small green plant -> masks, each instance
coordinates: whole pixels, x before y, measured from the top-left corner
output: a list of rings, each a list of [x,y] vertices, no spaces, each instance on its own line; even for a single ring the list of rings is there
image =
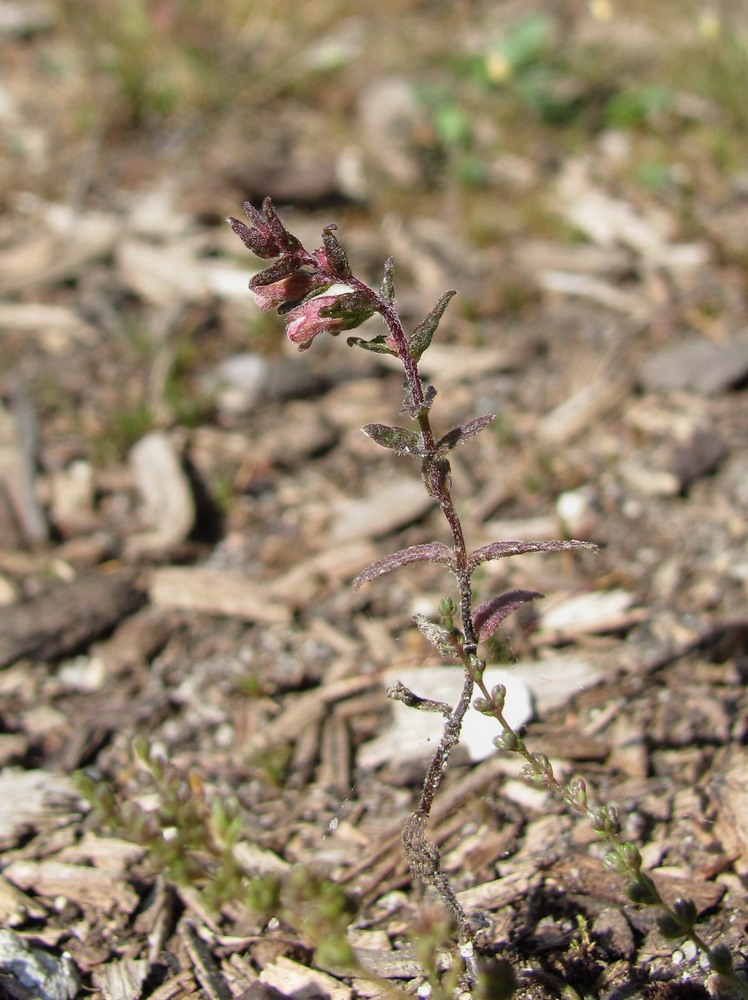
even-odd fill
[[[748,997],[748,985],[735,973],[729,952],[721,945],[709,945],[696,929],[697,907],[688,899],[677,899],[671,906],[663,899],[653,879],[642,870],[642,857],[636,845],[624,838],[615,805],[592,806],[585,781],[578,775],[560,783],[547,756],[531,751],[504,715],[506,689],[500,684],[489,690],[484,680],[486,661],[479,653],[479,645],[493,638],[508,615],[542,595],[530,590],[513,590],[492,596],[474,606],[474,572],[485,562],[529,553],[595,550],[596,546],[580,540],[538,541],[497,541],[470,550],[453,498],[449,454],[488,427],[494,416],[483,414],[439,436],[430,421],[437,390],[420,375],[419,364],[455,291],[447,291],[411,333],[407,335],[395,306],[394,261],[388,258],[378,290],[356,277],[331,224],[323,229],[321,246],[310,252],[286,229],[268,198],[260,211],[249,203],[244,206],[250,225],[231,217],[230,226],[254,255],[271,262],[250,280],[250,289],[262,311],[277,310],[285,319],[286,335],[302,351],[309,349],[318,336],[354,330],[375,314],[383,320],[386,332],[369,338],[348,336],[348,345],[398,359],[404,373],[402,414],[409,420],[406,426],[369,423],[362,429],[377,445],[418,462],[424,487],[442,510],[452,543],[436,540],[411,546],[377,560],[361,572],[353,584],[358,588],[405,565],[420,562],[441,563],[456,580],[457,600],[445,595],[435,619],[416,614],[415,626],[442,656],[462,664],[464,688],[454,707],[422,697],[397,683],[388,695],[417,709],[440,712],[444,718],[444,731],[428,768],[417,807],[406,821],[402,839],[411,873],[435,889],[456,929],[460,955],[439,984],[440,973],[433,958],[433,942],[444,942],[447,924],[438,922],[438,932],[423,935],[432,951],[420,955],[433,987],[451,996],[458,987],[472,995],[487,995],[487,980],[475,961],[473,928],[440,864],[440,851],[427,835],[431,810],[469,707],[495,719],[501,732],[494,740],[497,749],[523,758],[523,776],[530,784],[548,791],[569,809],[586,817],[608,849],[603,865],[627,880],[626,895],[635,903],[659,907],[659,928],[666,937],[688,938],[704,953],[713,971],[742,996]]]
[[[94,822],[147,849],[147,865],[177,887],[188,887],[199,893],[203,906],[216,913],[227,903],[240,904],[252,911],[262,925],[274,918],[297,931],[314,949],[317,965],[366,978],[381,987],[385,996],[397,1000],[407,1000],[406,994],[362,965],[348,940],[347,931],[357,911],[356,900],[323,873],[308,865],[296,865],[283,872],[252,877],[240,863],[236,848],[242,838],[243,816],[236,799],[215,797],[209,802],[202,780],[196,772],[184,772],[141,737],[133,743],[134,756],[147,780],[139,795],[133,796],[132,790],[97,780],[83,772],[78,774],[78,788],[91,805]],[[443,918],[436,926],[417,927],[420,952],[428,968],[436,967],[438,953],[448,939]],[[433,1000],[447,1000],[447,994],[436,993]]]

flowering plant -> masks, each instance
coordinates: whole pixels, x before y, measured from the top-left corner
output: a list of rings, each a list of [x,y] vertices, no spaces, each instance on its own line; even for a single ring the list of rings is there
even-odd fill
[[[472,576],[483,562],[530,553],[595,550],[596,546],[583,540],[495,541],[470,551],[453,499],[449,454],[454,448],[470,440],[490,425],[493,415],[482,415],[437,436],[430,419],[437,390],[422,378],[418,367],[455,292],[447,290],[413,331],[407,335],[395,306],[394,261],[388,258],[378,291],[354,275],[332,224],[322,230],[322,246],[310,252],[284,226],[268,198],[260,211],[248,202],[244,206],[250,225],[232,217],[226,221],[254,255],[274,261],[252,278],[249,286],[262,310],[276,309],[285,319],[287,337],[303,352],[320,334],[354,330],[375,314],[382,318],[387,332],[367,338],[348,337],[348,345],[398,358],[404,373],[404,398],[401,411],[410,421],[408,426],[368,423],[361,429],[380,446],[419,460],[424,488],[439,506],[448,526],[451,544],[438,540],[413,545],[390,554],[365,567],[353,583],[357,588],[402,566],[418,562],[440,563],[455,577],[458,601],[444,596],[436,619],[415,615],[416,627],[441,655],[460,662],[464,677],[461,694],[454,707],[422,697],[398,683],[387,694],[417,709],[440,712],[444,717],[443,733],[428,767],[418,804],[406,822],[402,839],[411,873],[435,889],[456,924],[462,961],[459,984],[470,992],[478,981],[473,952],[474,930],[440,865],[439,848],[425,836],[430,813],[452,750],[458,744],[465,715],[470,707],[497,720],[502,732],[493,742],[498,749],[519,754],[524,760],[523,776],[535,786],[547,789],[570,809],[585,816],[608,848],[604,867],[627,878],[627,896],[634,902],[660,907],[659,930],[668,937],[689,937],[705,954],[713,970],[748,998],[748,986],[734,973],[729,953],[719,945],[709,947],[695,929],[696,909],[691,901],[679,898],[671,906],[663,900],[653,880],[643,870],[639,848],[622,838],[617,808],[611,805],[594,808],[589,804],[586,783],[576,775],[564,784],[558,781],[546,755],[529,751],[521,734],[513,729],[504,716],[506,689],[500,684],[489,690],[484,680],[486,661],[479,654],[479,644],[494,635],[509,614],[541,595],[534,591],[517,589],[495,595],[474,606]],[[484,977],[480,989],[490,989]]]

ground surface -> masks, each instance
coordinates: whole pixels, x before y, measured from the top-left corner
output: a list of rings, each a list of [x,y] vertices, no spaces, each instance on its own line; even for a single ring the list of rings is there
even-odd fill
[[[350,581],[377,556],[447,534],[436,509],[423,498],[416,467],[379,449],[358,430],[365,421],[402,422],[400,376],[377,358],[330,339],[300,357],[283,345],[282,320],[258,313],[245,288],[254,264],[222,221],[248,198],[274,197],[287,225],[312,247],[333,220],[360,276],[378,282],[384,257],[395,255],[398,302],[406,322],[416,323],[446,288],[459,289],[423,367],[439,391],[432,418],[440,430],[491,411],[495,424],[453,455],[455,491],[471,549],[494,539],[580,537],[599,543],[600,555],[528,556],[491,565],[475,581],[481,598],[509,585],[543,591],[545,599],[509,621],[485,654],[528,678],[537,705],[526,742],[554,759],[558,775],[583,772],[596,802],[615,801],[665,895],[694,898],[706,940],[725,942],[739,961],[746,943],[748,671],[748,344],[745,299],[748,209],[742,107],[746,77],[740,6],[621,14],[606,4],[386,4],[362,14],[357,5],[255,5],[234,0],[216,22],[191,4],[147,4],[113,16],[106,5],[0,4],[0,126],[8,153],[0,169],[0,838],[0,994],[12,997],[349,997],[378,995],[379,988],[314,960],[311,939],[283,923],[267,926],[235,902],[212,913],[199,889],[171,884],[179,820],[137,830],[137,820],[167,796],[239,803],[239,862],[250,875],[313,862],[359,901],[350,936],[368,966],[410,994],[423,982],[408,929],[432,926],[435,903],[407,874],[398,833],[417,799],[425,760],[391,734],[383,672],[436,665],[410,617],[433,613],[452,583],[435,567],[411,566],[354,593]],[[654,980],[705,983],[697,955],[658,935],[651,912],[625,902],[589,826],[518,780],[514,760],[494,756],[451,766],[430,828],[462,904],[482,926],[477,944],[528,974],[523,990],[607,996]],[[113,831],[82,800],[71,776],[80,769],[132,810]],[[174,767],[158,785],[131,752],[136,735]],[[49,959],[32,987],[18,973],[23,943]]]

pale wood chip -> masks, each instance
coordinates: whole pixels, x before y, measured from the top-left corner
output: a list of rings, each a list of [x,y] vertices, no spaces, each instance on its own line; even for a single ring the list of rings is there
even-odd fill
[[[266,725],[253,742],[253,747],[263,747],[276,745],[296,738],[306,726],[317,724],[336,702],[359,694],[377,687],[380,683],[376,678],[361,676],[353,676],[334,681],[321,687],[301,694],[289,703],[288,707],[270,723]]]
[[[78,812],[77,804],[80,798],[74,783],[70,777],[41,770],[24,770],[8,768],[0,771],[0,849],[14,846],[20,836],[30,828],[35,830],[55,828],[64,818]]]
[[[61,205],[46,208],[45,219],[36,221],[37,228],[42,224],[45,228],[43,235],[30,237],[27,241],[0,252],[0,294],[9,294],[31,286],[40,287],[78,276],[84,265],[111,252],[119,233],[118,223],[116,217],[97,213],[75,215]]]
[[[113,962],[94,972],[92,977],[94,985],[102,992],[105,1000],[138,1000],[142,995],[142,988],[148,976],[149,964],[147,960],[125,958],[121,960]]]
[[[563,295],[588,299],[616,312],[637,318],[644,316],[651,307],[649,303],[643,295],[621,290],[608,282],[586,275],[557,270],[550,270],[539,273],[537,281],[543,290]]]
[[[325,973],[304,966],[286,957],[282,956],[263,969],[259,977],[259,981],[280,991],[283,997],[312,996],[323,996],[330,1000],[352,1000],[353,995],[351,989]]]
[[[254,581],[234,573],[198,567],[167,567],[154,570],[151,575],[149,590],[152,602],[163,607],[197,611],[202,613],[220,615],[266,624],[289,625],[291,618],[289,607],[268,596],[268,588],[266,582]]]
[[[254,876],[283,873],[290,869],[290,864],[273,851],[259,846],[249,841],[242,841],[235,846],[234,855],[247,873]]]
[[[333,711],[327,718],[322,726],[321,759],[317,774],[317,781],[320,786],[331,791],[336,795],[344,799],[351,789],[351,771],[352,755],[350,729],[346,719]]]
[[[175,977],[163,984],[150,994],[150,1000],[189,1000],[200,997],[191,971],[182,971]]]
[[[34,302],[25,302],[21,303],[0,303],[0,333],[4,330],[38,332],[45,335],[52,331],[60,335],[88,344],[93,344],[97,339],[96,331],[74,310],[63,306]]]
[[[144,847],[115,837],[101,837],[88,830],[81,840],[60,852],[59,860],[73,864],[91,864],[96,868],[109,873],[112,877],[120,877],[126,875],[133,864],[139,861],[147,851]]]
[[[434,500],[426,493],[420,480],[416,478],[392,478],[383,485],[377,486],[363,499],[334,502],[330,528],[331,537],[335,543],[348,543],[363,539],[382,537],[403,526],[417,521],[434,505]]]
[[[714,826],[714,831],[726,854],[734,858],[735,869],[742,878],[748,875],[748,756],[743,749],[738,753],[734,753],[732,765],[720,774],[709,787],[717,808]]]
[[[368,542],[361,540],[350,540],[344,545],[336,545],[301,562],[291,570],[265,587],[274,597],[288,600],[295,607],[303,607],[309,604],[320,588],[323,581],[327,586],[337,584],[345,580],[352,580],[360,570],[377,557],[378,549]]]
[[[634,377],[628,372],[624,371],[614,374],[609,372],[588,381],[552,410],[542,417],[536,427],[536,432],[544,442],[556,445],[565,444],[582,432],[588,429],[591,424],[613,410],[630,395]]]
[[[532,349],[529,339],[503,347],[490,349],[484,348],[472,348],[463,344],[459,345],[432,343],[428,350],[419,362],[419,368],[422,374],[432,379],[440,387],[457,383],[466,382],[493,372],[519,369],[527,362]],[[386,367],[401,371],[401,363],[395,358],[385,355],[377,355],[377,360]]]
[[[471,888],[457,893],[457,897],[460,903],[468,914],[477,910],[497,910],[517,902],[527,896],[532,876],[536,870],[536,866],[524,865],[520,871],[516,871],[509,875]]]
[[[38,920],[44,918],[46,911],[42,906],[31,897],[27,895],[7,880],[4,876],[0,875],[0,925],[8,927],[18,926],[24,923],[28,918]]]
[[[84,907],[91,907],[98,911],[132,912],[138,904],[138,896],[134,889],[122,881],[113,879],[111,873],[104,870],[52,860],[37,861],[14,861],[4,869],[4,876],[15,885],[52,899],[61,896]]]

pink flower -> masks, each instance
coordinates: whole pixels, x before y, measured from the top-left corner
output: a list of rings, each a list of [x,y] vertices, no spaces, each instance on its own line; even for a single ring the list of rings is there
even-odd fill
[[[331,280],[321,276],[299,270],[279,280],[269,284],[259,285],[250,283],[250,289],[257,305],[263,311],[270,311],[288,303],[298,302],[310,294],[323,291],[330,286]]]
[[[323,333],[328,333],[334,336],[361,325],[373,312],[373,308],[362,300],[358,293],[346,293],[341,295],[319,296],[302,303],[286,314],[286,335],[291,342],[297,345],[300,351],[308,349],[316,336]]]

